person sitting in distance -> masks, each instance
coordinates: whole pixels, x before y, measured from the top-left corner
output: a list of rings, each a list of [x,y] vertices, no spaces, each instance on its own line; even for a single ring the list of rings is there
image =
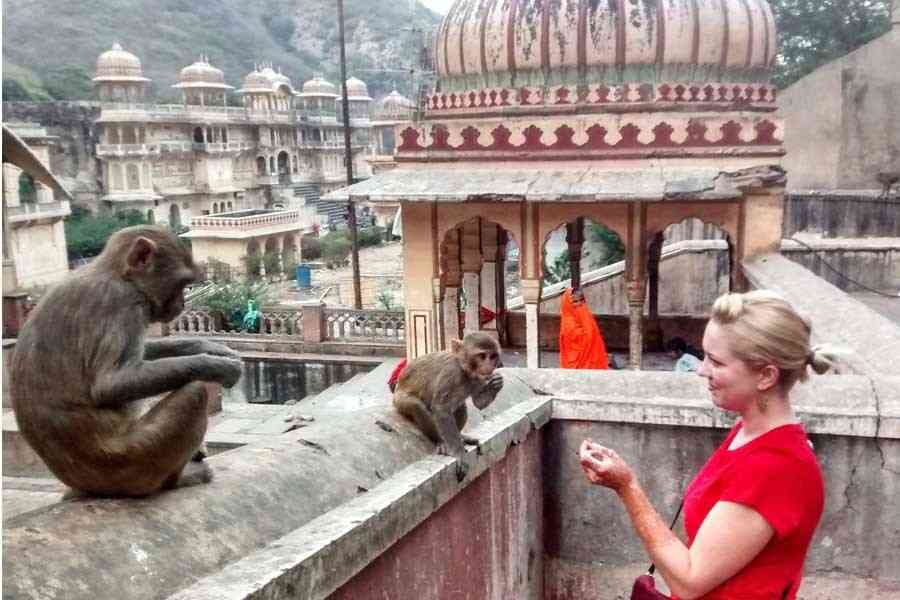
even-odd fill
[[[789,395],[794,384],[807,378],[807,366],[821,374],[833,366],[833,356],[821,348],[810,348],[811,325],[789,303],[773,292],[762,290],[741,294],[727,294],[716,300],[703,339],[704,359],[697,374],[706,379],[713,404],[740,417],[726,438],[685,490],[683,510],[687,544],[678,539],[651,505],[632,468],[614,451],[588,439],[582,443],[579,453],[581,466],[589,482],[611,488],[618,494],[641,541],[673,594],[679,600],[794,599],[801,582],[803,564],[823,510],[824,488],[821,470],[803,429],[792,411]]]
[[[679,337],[673,337],[665,344],[665,350],[669,357],[676,361],[673,370],[676,372],[696,372],[701,364],[701,360],[695,353],[690,351],[687,344],[683,338]]]

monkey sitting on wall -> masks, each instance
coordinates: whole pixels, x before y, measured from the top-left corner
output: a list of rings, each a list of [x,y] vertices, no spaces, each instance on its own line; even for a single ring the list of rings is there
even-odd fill
[[[101,255],[51,290],[38,304],[20,332],[11,365],[12,402],[20,432],[55,475],[73,490],[70,494],[143,497],[164,489],[211,481],[212,473],[206,462],[190,462],[203,441],[207,425],[207,396],[203,382],[218,382],[229,388],[237,382],[242,371],[239,356],[227,347],[203,340],[160,339],[144,342],[149,323],[171,321],[184,309],[184,288],[201,276],[188,250],[168,228],[141,225],[119,231],[109,239]],[[138,400],[171,391],[144,415],[139,417]]]
[[[466,335],[463,341],[451,340],[451,350],[421,356],[411,361],[402,372],[393,395],[393,404],[400,413],[413,421],[426,436],[438,445],[438,453],[461,459],[465,452],[464,443],[476,443],[478,441],[460,434],[467,421],[466,398],[471,397],[476,408],[483,409],[492,403],[503,385],[502,376],[494,370],[501,366],[499,344],[489,335],[477,332]],[[469,467],[459,459],[457,475],[461,482]]]

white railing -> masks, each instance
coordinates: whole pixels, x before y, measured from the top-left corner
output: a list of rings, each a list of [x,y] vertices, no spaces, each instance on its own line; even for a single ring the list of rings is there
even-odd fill
[[[191,228],[205,230],[214,229],[249,230],[287,224],[300,224],[300,210],[283,210],[245,216],[223,216],[209,215],[192,217]]]
[[[106,154],[125,155],[156,154],[160,153],[161,148],[159,144],[97,144],[97,154],[102,155]]]
[[[405,316],[403,312],[397,311],[375,311],[371,310],[331,309],[325,308],[326,336],[331,341],[358,341],[379,339],[395,341],[405,341]]]
[[[69,201],[58,201],[56,202],[22,203],[17,206],[11,206],[7,207],[8,215],[11,222],[16,222],[48,217],[64,217],[71,214],[71,210]]]
[[[282,337],[302,339],[303,334],[302,323],[302,309],[286,308],[264,308],[260,312],[259,331],[252,331],[242,330],[239,324],[233,323],[228,321],[229,316],[202,309],[187,309],[177,318],[168,324],[170,335],[222,335]]]

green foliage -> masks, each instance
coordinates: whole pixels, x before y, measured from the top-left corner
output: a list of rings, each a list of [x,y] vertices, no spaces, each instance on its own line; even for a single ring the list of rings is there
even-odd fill
[[[554,259],[553,263],[549,265],[545,264],[544,284],[554,284],[571,278],[571,269],[568,250],[565,250]]]
[[[92,76],[88,68],[83,66],[63,65],[64,66],[46,71],[43,77],[44,87],[49,95],[56,99],[91,99],[93,95],[93,84],[91,80]]]
[[[248,301],[253,300],[258,307],[273,300],[276,292],[266,282],[231,282],[217,285],[214,290],[196,301],[198,307],[220,315],[226,328],[230,325],[240,324],[248,305]]]
[[[281,273],[281,262],[277,253],[273,252],[263,254],[263,264],[264,264],[267,276],[272,276]]]
[[[7,78],[3,78],[2,83],[2,91],[3,101],[30,101],[34,99],[22,85],[16,80]]]
[[[262,256],[258,253],[254,254],[249,254],[242,257],[241,259],[244,264],[246,274],[248,278],[255,279],[259,277],[263,260]]]
[[[68,254],[70,259],[92,257],[100,254],[108,238],[117,231],[130,226],[146,224],[146,217],[140,210],[133,210],[121,211],[115,214],[107,214],[93,215],[87,211],[76,207],[64,223]]]
[[[351,250],[351,243],[345,232],[332,232],[327,235],[321,240],[322,258],[331,268],[342,264],[347,258]]]
[[[360,248],[381,245],[384,239],[384,228],[377,226],[368,228],[360,229],[357,235],[358,244]]]
[[[36,188],[32,176],[27,173],[23,172],[19,175],[18,185],[19,203],[36,203]]]
[[[321,241],[317,235],[309,235],[301,237],[301,252],[304,260],[315,260],[320,258],[322,254]]]
[[[590,269],[595,269],[623,260],[625,256],[625,248],[623,243],[616,233],[603,225],[590,222],[586,226],[586,243],[591,255]]]
[[[293,49],[292,40],[295,30],[295,22],[290,16],[279,14],[267,14],[262,17],[263,24],[275,40],[279,42],[284,49],[289,51]]]
[[[769,0],[775,15],[779,39],[779,49],[773,81],[781,88],[788,86],[823,64],[847,54],[862,45],[885,33],[890,27],[890,0]]]
[[[376,301],[381,308],[388,311],[395,309],[398,306],[392,290],[385,286],[381,288],[376,296]]]

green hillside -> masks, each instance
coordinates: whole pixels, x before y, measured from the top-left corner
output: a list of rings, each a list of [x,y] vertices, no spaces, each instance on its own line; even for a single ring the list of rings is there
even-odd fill
[[[256,62],[271,62],[290,77],[296,88],[318,71],[335,83],[339,80],[336,3],[328,0],[127,0],[80,0],[72,3],[55,0],[6,0],[3,4],[3,100],[89,99],[96,57],[116,41],[141,59],[145,75],[153,80],[153,93],[161,100],[178,98],[172,87],[181,68],[197,60],[200,54],[207,55],[211,63],[225,72],[226,82],[237,88]],[[439,17],[419,4],[412,15],[408,1],[345,0],[348,72],[368,82],[372,96],[385,95],[393,86],[408,94],[408,75],[387,70],[408,66],[412,55],[412,35],[403,29],[414,26],[423,30],[422,39],[438,25]]]

